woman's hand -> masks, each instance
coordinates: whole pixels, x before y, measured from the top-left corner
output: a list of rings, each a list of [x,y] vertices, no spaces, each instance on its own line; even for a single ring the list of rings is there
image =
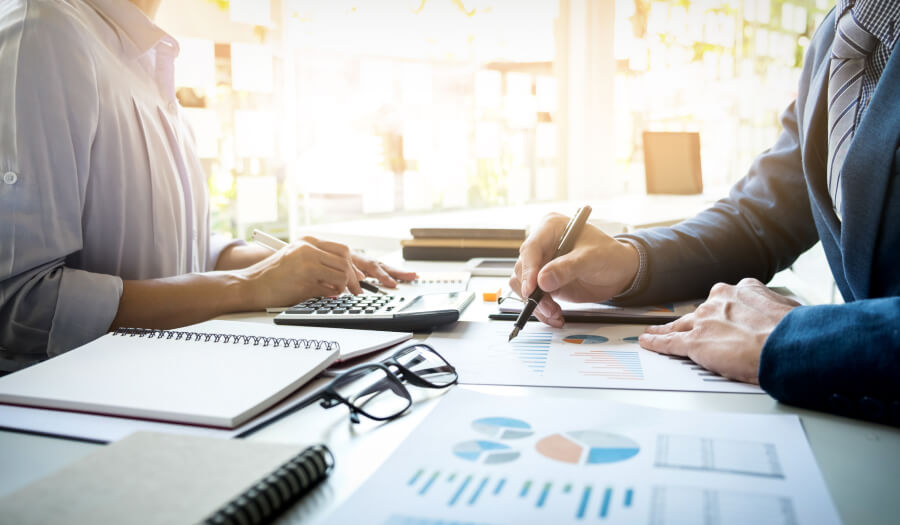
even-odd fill
[[[235,273],[240,277],[247,292],[247,310],[257,310],[275,306],[291,306],[311,297],[337,295],[348,289],[355,294],[362,293],[358,282],[364,275],[354,265],[349,248],[342,244],[318,239],[310,236],[306,236],[254,264]]]
[[[361,271],[364,277],[372,277],[377,279],[384,287],[395,288],[398,280],[409,281],[417,278],[419,276],[414,272],[398,269],[358,252],[352,252],[351,257],[352,261],[356,268]]]

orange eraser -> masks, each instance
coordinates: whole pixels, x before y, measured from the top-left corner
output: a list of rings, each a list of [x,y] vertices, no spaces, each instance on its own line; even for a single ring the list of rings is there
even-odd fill
[[[503,290],[498,288],[496,292],[483,292],[482,296],[484,302],[497,302]]]

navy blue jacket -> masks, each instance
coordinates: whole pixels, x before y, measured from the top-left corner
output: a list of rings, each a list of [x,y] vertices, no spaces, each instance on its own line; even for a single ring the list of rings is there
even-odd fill
[[[780,322],[763,347],[759,372],[760,386],[782,402],[900,425],[900,180],[900,150],[900,53],[893,52],[853,138],[842,172],[843,222],[835,216],[826,184],[827,132],[827,81],[830,48],[834,35],[833,11],[815,34],[805,59],[797,98],[782,115],[783,132],[772,148],[755,159],[748,174],[732,188],[730,195],[696,217],[669,228],[650,229],[632,235],[647,248],[649,263],[647,285],[627,303],[644,304],[706,296],[714,282],[735,283],[744,277],[755,277],[765,282],[792,262],[820,239],[837,284],[847,304],[797,307]]]

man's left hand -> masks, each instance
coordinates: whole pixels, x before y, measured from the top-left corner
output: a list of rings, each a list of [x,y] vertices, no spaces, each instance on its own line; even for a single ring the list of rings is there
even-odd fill
[[[701,366],[725,377],[745,382],[757,384],[760,355],[765,342],[769,335],[788,312],[800,304],[770,290],[757,279],[744,279],[735,286],[719,283],[712,287],[708,299],[693,312],[665,325],[648,327],[639,339],[641,347],[663,354],[686,356]]]

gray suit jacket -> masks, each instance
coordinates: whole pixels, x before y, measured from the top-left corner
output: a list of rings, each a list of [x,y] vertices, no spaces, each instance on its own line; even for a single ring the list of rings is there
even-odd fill
[[[842,173],[843,223],[835,216],[826,185],[827,131],[827,82],[831,44],[835,35],[833,11],[818,30],[807,53],[796,99],[782,115],[783,132],[772,148],[756,158],[747,175],[733,187],[728,197],[700,215],[673,227],[647,230],[630,236],[645,246],[649,261],[647,285],[627,302],[646,304],[705,296],[715,282],[735,283],[746,276],[766,281],[793,262],[797,256],[820,240],[846,304],[796,307],[771,333],[763,350],[759,374],[760,383],[772,396],[787,402],[900,425],[900,182],[900,150],[900,53],[893,52],[851,143]]]

